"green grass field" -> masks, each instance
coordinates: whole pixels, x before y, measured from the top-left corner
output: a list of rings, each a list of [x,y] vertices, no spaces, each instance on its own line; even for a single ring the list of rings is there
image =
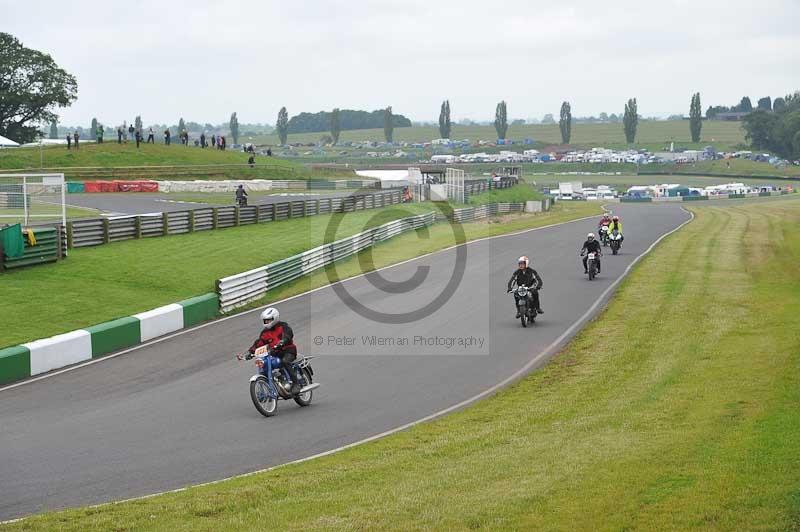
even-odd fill
[[[712,144],[720,150],[731,150],[737,145],[745,142],[744,133],[739,122],[704,121],[700,143],[691,143],[688,121],[641,121],[638,128],[636,142],[639,147],[661,150],[673,140],[677,146],[688,148],[700,148]],[[583,124],[573,123],[571,143],[577,145],[617,147],[627,147],[622,124]],[[521,141],[527,138],[549,144],[561,144],[561,138],[558,124],[544,125],[529,125],[509,126],[506,138]],[[480,140],[494,141],[498,138],[494,126],[465,126],[453,124],[450,138],[459,140],[468,139],[473,142]],[[394,128],[394,140],[398,142],[428,142],[441,136],[437,127]],[[384,141],[383,129],[341,131],[340,142],[355,141]],[[292,134],[288,137],[288,143],[315,143],[328,132]],[[278,145],[277,134],[254,138],[255,143]]]
[[[525,201],[540,200],[546,197],[531,186],[526,184],[520,184],[510,188],[504,189],[495,189],[482,193],[471,196],[469,199],[469,205],[481,205],[493,203],[524,203]]]
[[[800,526],[800,290],[800,200],[693,208],[697,219],[664,242],[632,272],[606,310],[547,365],[506,390],[463,411],[365,445],[308,462],[198,488],[125,503],[47,514],[8,525],[7,530],[262,530],[635,530],[797,530]]]
[[[285,221],[164,237],[125,241],[101,246],[73,249],[65,261],[2,273],[3,303],[0,307],[0,348],[61,333],[150,309],[214,290],[214,280],[254,268],[309,249],[321,244],[330,216],[315,216]],[[345,214],[335,238],[342,238],[362,230],[369,225],[434,210],[430,203],[417,203]],[[599,207],[594,205],[569,206],[541,216],[520,216],[517,224],[502,224],[508,230],[533,224],[544,224],[598,212]],[[402,252],[415,256],[424,248],[418,244]],[[449,228],[441,233],[450,236],[446,243],[435,240],[442,248],[453,243]],[[45,322],[29,318],[42,315],[49,316]],[[493,224],[489,231],[502,231]],[[279,248],[273,245],[279,238],[282,243]],[[477,223],[479,229],[487,224]]]

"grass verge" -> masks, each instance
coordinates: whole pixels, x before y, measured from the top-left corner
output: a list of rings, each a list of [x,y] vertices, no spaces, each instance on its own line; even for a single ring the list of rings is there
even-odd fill
[[[6,272],[0,278],[3,302],[0,306],[0,348],[88,326],[150,309],[186,298],[213,291],[216,279],[264,265],[320,245],[331,216],[315,216],[286,221],[165,237],[125,241],[101,246],[71,250],[69,258],[57,263]],[[599,206],[565,206],[543,215],[507,217],[502,225],[479,222],[465,226],[468,237],[473,238],[557,222],[597,213]],[[345,214],[335,237],[343,238],[370,226],[435,209],[431,204],[419,203]],[[393,251],[393,240],[376,248],[400,260],[452,245],[453,238],[448,225],[442,224],[431,231],[442,238],[430,238],[421,245],[415,234],[410,244]],[[283,288],[299,290],[309,278]],[[30,319],[43,316],[48,319]]]
[[[505,189],[495,189],[478,194],[472,195],[469,199],[469,205],[481,205],[493,203],[524,203],[525,201],[540,200],[545,197],[542,193],[537,191],[527,184],[521,184]]]
[[[368,444],[313,461],[226,482],[132,502],[46,514],[9,525],[8,530],[181,530],[264,529],[288,530],[559,529],[582,530],[610,529],[797,530],[800,526],[800,364],[800,235],[795,230],[800,220],[799,200],[762,204],[697,208],[695,221],[665,241],[635,269],[601,317],[593,322],[550,364],[492,398],[460,412]]]

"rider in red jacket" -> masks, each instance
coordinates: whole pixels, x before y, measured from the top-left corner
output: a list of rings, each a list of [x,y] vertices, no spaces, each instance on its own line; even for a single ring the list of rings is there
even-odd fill
[[[281,361],[281,365],[287,372],[292,380],[291,394],[298,394],[301,388],[300,378],[295,372],[292,364],[297,358],[297,348],[293,341],[293,332],[290,326],[285,322],[279,321],[279,313],[277,309],[272,307],[264,310],[261,314],[261,320],[264,326],[259,336],[248,350],[252,356],[258,347],[267,346]]]

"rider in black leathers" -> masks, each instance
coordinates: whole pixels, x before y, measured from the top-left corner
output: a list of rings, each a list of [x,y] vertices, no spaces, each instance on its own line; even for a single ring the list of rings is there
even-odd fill
[[[518,269],[514,271],[508,283],[507,291],[511,292],[513,285],[520,286],[526,286],[530,288],[529,297],[532,297],[532,308],[535,308],[539,314],[544,314],[541,308],[538,290],[542,288],[543,282],[537,271],[529,267],[529,260],[527,256],[521,256],[518,261]],[[518,298],[515,292],[514,296],[515,300],[515,308],[518,308]],[[516,318],[520,317],[518,309]]]
[[[589,233],[586,241],[585,241],[581,250],[582,260],[584,269],[584,273],[588,273],[587,261],[588,259],[588,253],[592,252],[596,253],[597,268],[597,272],[600,273],[600,266],[601,246],[598,240],[596,240],[593,233]]]

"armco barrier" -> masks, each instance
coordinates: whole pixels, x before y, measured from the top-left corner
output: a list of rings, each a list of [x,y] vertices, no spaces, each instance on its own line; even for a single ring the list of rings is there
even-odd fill
[[[328,213],[348,212],[397,204],[401,203],[401,191],[393,190],[342,197],[289,201],[285,202],[244,207],[225,206],[147,215],[133,215],[110,218],[73,220],[67,222],[67,240],[69,248],[101,245],[106,243],[139,238],[171,235],[203,230],[217,229],[242,225],[268,222]]]
[[[431,225],[435,222],[435,212],[400,219],[363,231],[355,235],[327,244],[265,266],[220,279],[216,283],[216,289],[219,300],[219,309],[224,313],[244,305],[263,296],[267,291],[282,285],[343,258],[356,254],[378,242],[385,240],[402,233]]]
[[[500,214],[506,214],[512,212],[523,212],[525,207],[524,203],[493,203],[474,207],[454,209],[448,217],[449,220],[461,223],[468,222]]]
[[[682,201],[686,202],[687,201],[700,201],[709,200],[708,196],[682,196]]]
[[[17,268],[56,261],[62,257],[63,247],[60,248],[60,230],[56,227],[36,227],[27,229],[24,231],[34,231],[34,235],[36,240],[36,245],[31,246],[27,238],[25,238],[25,245],[23,255],[19,257],[12,258],[8,258],[0,253],[0,270]]]
[[[211,319],[217,316],[219,305],[217,294],[210,293],[156,309],[78,330],[0,350],[0,384],[6,384],[69,365],[93,359]]]
[[[625,197],[621,197],[620,200],[621,203],[643,203],[652,202],[654,198],[646,197],[635,197],[631,198]]]

